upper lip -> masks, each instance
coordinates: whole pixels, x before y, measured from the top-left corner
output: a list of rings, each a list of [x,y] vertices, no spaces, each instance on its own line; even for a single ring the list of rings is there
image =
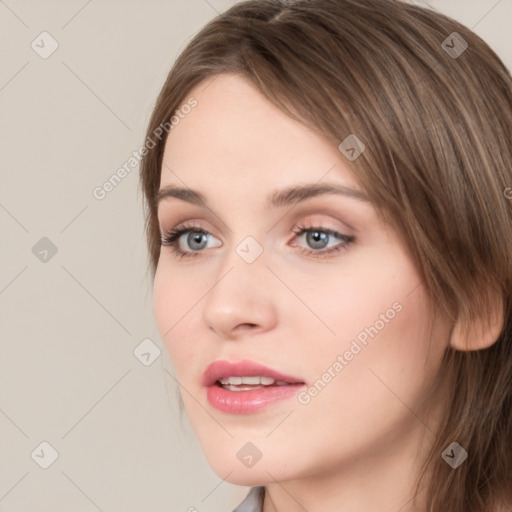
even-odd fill
[[[281,381],[293,384],[305,383],[299,378],[282,373],[274,369],[249,360],[243,360],[235,362],[231,362],[227,360],[218,360],[213,362],[208,366],[203,374],[202,386],[211,386],[215,384],[217,380],[233,376],[261,376],[272,377],[277,381]]]

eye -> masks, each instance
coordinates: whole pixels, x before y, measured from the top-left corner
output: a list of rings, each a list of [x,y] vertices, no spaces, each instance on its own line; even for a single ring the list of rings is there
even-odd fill
[[[201,229],[200,226],[183,223],[162,234],[161,246],[169,246],[171,249],[180,259],[184,257],[193,257],[198,256],[202,249],[206,248],[205,243],[206,237],[210,235],[207,231]],[[180,246],[180,238],[187,233],[186,242],[193,248],[192,252],[185,251]]]
[[[355,241],[355,237],[342,234],[334,230],[317,226],[307,226],[301,223],[292,230],[298,239],[305,234],[306,243],[312,247],[312,249],[302,248],[299,249],[302,253],[316,257],[323,257],[340,251],[346,248]],[[195,257],[200,255],[207,246],[208,238],[211,234],[200,227],[196,225],[190,225],[183,223],[162,234],[161,245],[170,247],[177,257],[181,258],[186,257]],[[185,235],[185,239],[191,250],[184,250],[181,246],[180,239]],[[326,250],[331,240],[340,242]]]
[[[331,239],[334,241],[337,239],[341,241],[327,250],[312,250],[303,248],[299,249],[304,253],[316,257],[323,257],[340,251],[345,249],[355,241],[355,237],[353,236],[341,234],[335,230],[317,226],[300,224],[293,229],[293,231],[297,236],[297,238],[306,234],[306,242],[315,249],[325,249]]]

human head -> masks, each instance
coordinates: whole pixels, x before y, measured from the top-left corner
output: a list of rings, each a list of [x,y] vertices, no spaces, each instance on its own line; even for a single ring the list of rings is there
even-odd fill
[[[239,3],[209,23],[191,42],[176,61],[158,99],[147,132],[149,138],[189,99],[192,89],[222,74],[237,74],[250,82],[267,100],[287,115],[313,129],[335,148],[353,133],[366,147],[354,161],[345,160],[359,186],[366,192],[384,224],[391,226],[416,263],[432,307],[427,318],[435,319],[434,309],[453,320],[452,345],[447,351],[435,385],[447,385],[450,410],[445,411],[428,459],[432,474],[430,504],[456,509],[467,504],[466,488],[481,489],[471,506],[489,504],[492,493],[504,493],[510,477],[510,461],[503,454],[510,441],[511,324],[511,203],[503,193],[511,184],[512,95],[510,74],[489,47],[471,31],[438,13],[392,0],[283,2],[263,0]],[[160,232],[155,201],[160,183],[166,136],[142,159],[141,178],[146,201],[148,244],[153,278],[160,258]],[[461,465],[455,473],[438,455],[455,438],[472,456],[470,463]],[[469,46],[454,59],[442,44],[456,31]],[[478,480],[483,472],[488,475],[488,482]]]

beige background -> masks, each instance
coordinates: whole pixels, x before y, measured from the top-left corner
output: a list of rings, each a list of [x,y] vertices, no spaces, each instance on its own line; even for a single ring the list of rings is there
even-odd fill
[[[137,166],[101,201],[92,196],[94,188],[102,185],[140,147],[154,100],[177,54],[205,23],[235,2],[226,0],[158,0],[145,1],[84,0],[60,1],[0,0],[0,44],[3,49],[0,70],[1,181],[0,196],[1,263],[0,268],[0,510],[4,512],[187,511],[192,506],[199,512],[230,511],[248,491],[223,481],[208,467],[185,417],[180,421],[172,368],[153,321],[150,284],[146,270],[146,252]],[[433,0],[429,4],[477,31],[512,69],[512,47],[509,35],[512,18],[512,0]],[[162,354],[147,367],[133,353],[144,339]],[[50,36],[38,36],[46,30],[59,45],[55,52],[44,59],[30,46],[34,40],[40,52],[52,49]],[[51,462],[51,448],[40,444],[47,441],[59,456],[46,470],[40,466]],[[58,251],[45,253],[45,236]]]

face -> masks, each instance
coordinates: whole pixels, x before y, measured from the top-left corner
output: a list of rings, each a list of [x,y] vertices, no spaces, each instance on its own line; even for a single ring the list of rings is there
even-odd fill
[[[210,465],[219,476],[239,485],[259,485],[269,482],[305,478],[390,454],[392,446],[424,430],[423,399],[438,370],[450,336],[447,323],[436,322],[431,343],[427,337],[428,301],[419,271],[394,232],[380,222],[376,212],[355,179],[350,163],[340,151],[307,127],[291,119],[268,102],[245,79],[232,75],[222,75],[201,84],[189,93],[198,103],[170,132],[165,148],[160,186],[191,189],[203,195],[205,203],[187,201],[191,198],[169,193],[159,204],[158,219],[163,236],[174,229],[189,229],[173,239],[175,244],[162,246],[154,283],[154,313],[158,329],[171,357],[186,411]],[[211,363],[220,360],[242,364],[209,374],[211,379],[256,375],[287,378],[288,385],[266,385],[271,381],[232,381],[227,387],[203,384],[204,372]],[[272,205],[269,199],[288,189],[308,185],[309,197],[287,194]],[[336,187],[338,192],[310,192],[319,185]],[[262,365],[267,369],[255,368],[246,362]],[[252,382],[261,383],[244,390]]]

